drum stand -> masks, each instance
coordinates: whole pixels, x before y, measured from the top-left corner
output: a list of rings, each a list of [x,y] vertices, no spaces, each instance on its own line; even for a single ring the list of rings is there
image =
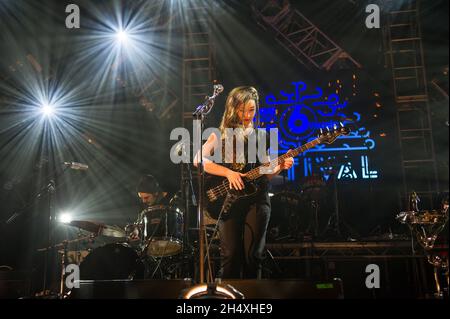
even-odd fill
[[[65,284],[65,277],[66,265],[68,264],[67,255],[68,250],[67,249],[68,243],[69,242],[65,241],[63,243],[63,252],[61,258],[61,270],[60,285],[59,294],[60,296],[64,296],[65,292],[65,288],[64,290]]]

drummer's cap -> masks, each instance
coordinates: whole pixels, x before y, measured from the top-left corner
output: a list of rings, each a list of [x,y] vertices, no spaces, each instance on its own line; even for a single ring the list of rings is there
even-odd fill
[[[158,182],[155,177],[149,174],[148,175],[144,175],[141,177],[137,187],[137,192],[148,193],[155,193],[160,192],[162,191],[160,187]]]

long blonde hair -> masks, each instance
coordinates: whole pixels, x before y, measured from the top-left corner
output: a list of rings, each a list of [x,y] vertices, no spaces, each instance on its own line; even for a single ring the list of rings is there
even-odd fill
[[[241,86],[233,89],[228,95],[225,105],[225,109],[220,126],[220,130],[223,138],[225,135],[225,128],[234,128],[243,127],[243,123],[238,120],[237,110],[240,105],[243,104],[245,105],[248,101],[254,99],[256,107],[255,112],[255,122],[254,126],[256,129],[259,125],[259,98],[257,90],[253,87],[249,86]]]

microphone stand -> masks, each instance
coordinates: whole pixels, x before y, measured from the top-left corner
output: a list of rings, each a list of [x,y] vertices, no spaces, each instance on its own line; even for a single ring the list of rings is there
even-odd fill
[[[197,202],[193,185],[192,178],[192,171],[190,162],[185,164],[186,171],[182,177],[183,181],[184,211],[184,242],[185,244],[183,249],[185,253],[186,253],[190,256],[192,252],[192,246],[190,243],[190,239],[189,232],[191,223],[190,220],[190,212],[191,202],[193,206],[197,206]],[[184,155],[185,153],[183,148]]]
[[[47,216],[48,221],[47,228],[47,248],[45,251],[44,269],[43,290],[43,296],[47,295],[46,291],[47,285],[47,277],[49,272],[52,275],[56,273],[56,265],[59,261],[55,252],[56,246],[54,242],[54,232],[56,228],[56,224],[55,226],[57,216],[54,210],[54,199],[57,187],[56,182],[57,179],[62,176],[69,167],[66,164],[64,168],[59,174],[56,174],[54,179],[50,179],[49,183],[46,186],[43,191],[47,192],[47,197],[48,202],[47,209],[48,209]],[[64,283],[60,281],[60,287],[57,294],[64,291],[63,287]],[[52,295],[52,291],[49,289],[49,295]],[[37,198],[39,198],[43,193],[41,192]],[[63,261],[62,267],[66,266]],[[59,279],[63,280],[64,276]],[[64,272],[64,268],[60,271]],[[63,297],[60,294],[59,297]],[[66,252],[63,253],[66,255]]]
[[[43,292],[44,295],[46,295],[47,279],[47,274],[49,270],[52,275],[53,273],[53,266],[54,256],[53,231],[55,227],[53,227],[55,220],[56,216],[52,216],[53,208],[53,204],[54,194],[56,189],[56,185],[54,180],[50,180],[48,184],[45,189],[47,191],[48,199],[48,214],[47,219],[48,217],[47,232],[47,248],[45,252],[44,269]],[[49,265],[49,260],[52,256],[50,266]],[[48,252],[51,251],[51,254]]]
[[[194,120],[197,120],[199,125],[194,125],[195,130],[194,135],[198,137],[199,141],[199,145],[198,178],[198,192],[197,212],[199,247],[199,283],[203,284],[205,280],[204,267],[205,241],[204,243],[205,228],[203,215],[204,207],[204,171],[202,145],[203,140],[202,136],[205,118],[211,111],[214,104],[214,100],[223,89],[223,87],[219,85],[214,85],[214,93],[211,97],[207,97],[204,103],[198,106],[193,113]]]
[[[41,188],[38,192],[32,196],[30,202],[23,207],[18,211],[13,213],[5,222],[5,226],[7,226],[14,223],[18,217],[24,214],[26,210],[32,207],[36,204],[36,200],[43,199],[46,195],[47,199],[47,212],[46,216],[47,221],[46,225],[47,229],[46,240],[46,246],[45,250],[37,250],[45,252],[43,275],[43,287],[42,292],[45,297],[47,294],[47,279],[48,273],[53,274],[55,273],[55,268],[57,261],[54,252],[55,246],[53,242],[54,238],[54,234],[53,233],[55,229],[56,214],[54,214],[54,198],[57,187],[56,180],[62,176],[69,167],[66,164],[63,169],[58,173],[56,169],[51,171],[45,178],[47,181],[44,187]],[[50,290],[48,294],[52,294]],[[56,174],[52,174],[56,171]]]
[[[36,200],[42,198],[49,189],[50,184],[53,183],[54,185],[54,179],[48,179],[54,174],[50,173],[45,176],[44,180],[48,180],[48,183],[37,192],[36,194],[32,195],[30,201],[21,208],[14,212],[13,213],[4,223],[5,226],[9,225],[14,223],[16,219],[22,215],[26,209],[33,207],[35,205],[34,202]],[[61,163],[64,167],[64,168],[60,173],[55,176],[55,178],[58,178],[63,175],[65,171],[72,167],[66,162],[62,163]],[[78,164],[80,163],[75,163]]]

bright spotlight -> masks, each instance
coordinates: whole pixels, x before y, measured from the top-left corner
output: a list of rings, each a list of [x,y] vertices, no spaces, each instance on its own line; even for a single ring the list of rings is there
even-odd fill
[[[62,223],[68,224],[69,223],[72,221],[72,215],[69,213],[64,212],[59,215],[59,221]]]
[[[118,42],[123,43],[125,43],[126,42],[128,38],[128,34],[124,30],[120,30],[116,33],[116,37],[118,41]]]
[[[230,285],[225,286],[218,283],[210,283],[206,284],[202,284],[193,286],[182,291],[180,297],[182,299],[244,299],[244,295],[240,292]]]
[[[44,116],[51,116],[55,113],[55,109],[53,105],[48,103],[41,105],[41,111]]]

